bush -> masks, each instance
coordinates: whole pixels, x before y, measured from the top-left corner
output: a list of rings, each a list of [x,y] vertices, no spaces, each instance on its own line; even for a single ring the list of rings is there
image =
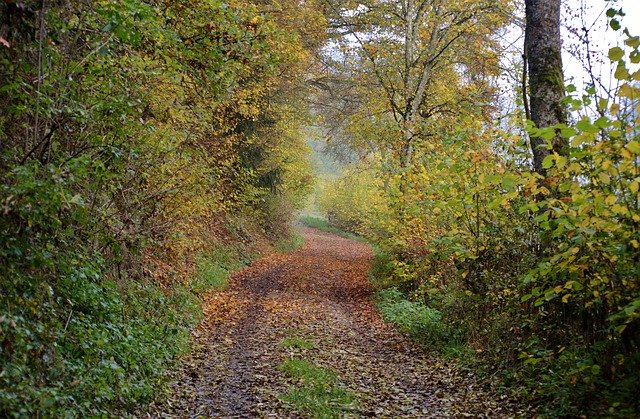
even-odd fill
[[[401,331],[407,334],[427,346],[434,348],[441,348],[450,342],[451,337],[447,328],[442,319],[442,315],[439,311],[429,307],[422,303],[409,301],[397,288],[390,288],[384,290],[378,291],[376,295],[378,307],[384,319],[394,324]]]
[[[498,367],[513,379],[510,384],[524,387],[531,402],[546,405],[552,416],[597,415],[637,416],[640,342],[640,130],[637,115],[640,73],[629,67],[628,62],[638,62],[640,42],[625,29],[625,45],[608,51],[619,85],[613,92],[598,92],[594,85],[578,95],[574,86],[567,86],[566,106],[579,115],[575,122],[542,129],[526,126],[529,136],[547,139],[551,151],[551,141],[559,136],[567,146],[544,159],[545,177],[531,171],[528,162],[528,147],[524,138],[479,124],[470,115],[460,115],[453,130],[444,130],[415,144],[412,167],[404,168],[383,150],[369,156],[325,190],[325,209],[332,211],[337,223],[352,223],[389,256],[375,263],[376,283],[396,288],[381,293],[380,309],[384,316],[417,339],[450,335],[453,330],[468,341],[492,368]],[[608,14],[615,17],[620,11],[609,9]]]

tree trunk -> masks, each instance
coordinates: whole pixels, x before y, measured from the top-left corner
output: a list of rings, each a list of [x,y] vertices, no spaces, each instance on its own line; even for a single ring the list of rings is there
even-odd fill
[[[562,102],[565,95],[561,51],[560,15],[561,5],[561,0],[525,0],[526,12],[525,45],[525,55],[528,65],[531,119],[537,128],[543,128],[567,121],[566,110]],[[544,176],[547,172],[542,166],[543,159],[551,152],[547,149],[545,140],[539,137],[531,137],[531,144],[535,171]],[[558,133],[552,141],[553,151],[563,154],[566,143]]]

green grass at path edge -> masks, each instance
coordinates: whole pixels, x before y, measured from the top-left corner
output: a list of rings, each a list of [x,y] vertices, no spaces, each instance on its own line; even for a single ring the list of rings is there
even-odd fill
[[[212,290],[225,290],[228,284],[227,279],[231,273],[247,265],[253,257],[245,258],[241,257],[240,252],[233,249],[222,246],[216,246],[210,253],[202,254],[196,259],[196,272],[189,284],[189,289],[196,294],[200,294]]]
[[[277,252],[282,253],[291,253],[299,249],[304,245],[305,241],[304,237],[301,234],[295,233],[290,237],[284,238],[279,240],[274,244],[274,248]]]
[[[441,311],[427,305],[423,302],[411,299],[407,292],[400,290],[391,278],[393,273],[394,266],[392,257],[379,247],[374,245],[374,259],[368,274],[369,280],[376,290],[375,295],[375,300],[378,311],[386,322],[393,324],[399,331],[407,335],[427,350],[434,351],[446,359],[454,360],[459,366],[470,367],[480,373],[481,369],[475,352],[468,342],[464,331],[448,324]]]

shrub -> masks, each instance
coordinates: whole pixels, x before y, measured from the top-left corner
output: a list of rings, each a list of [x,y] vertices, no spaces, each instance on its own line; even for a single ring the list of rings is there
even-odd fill
[[[439,348],[445,345],[449,341],[450,337],[446,326],[442,320],[442,315],[438,310],[428,307],[423,303],[409,301],[396,287],[378,291],[376,296],[378,301],[378,307],[384,319],[396,325],[398,329],[414,338],[420,342],[430,347]]]

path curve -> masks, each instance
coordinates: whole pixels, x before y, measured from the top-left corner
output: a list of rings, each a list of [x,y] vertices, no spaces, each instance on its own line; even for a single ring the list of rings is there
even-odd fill
[[[336,371],[343,387],[357,396],[357,408],[341,412],[346,417],[428,418],[433,417],[518,417],[515,405],[491,392],[470,373],[462,371],[436,357],[430,356],[381,320],[372,299],[372,289],[366,277],[372,258],[371,249],[365,244],[309,228],[300,228],[306,240],[302,249],[287,255],[271,255],[234,274],[226,291],[209,294],[204,305],[205,319],[194,333],[195,349],[169,387],[169,395],[153,403],[147,412],[151,417],[299,417],[298,413],[279,398],[292,384],[277,367],[284,360],[300,355],[300,350],[282,347],[281,341],[293,334],[315,342],[315,348],[304,350],[304,355],[316,364]]]

